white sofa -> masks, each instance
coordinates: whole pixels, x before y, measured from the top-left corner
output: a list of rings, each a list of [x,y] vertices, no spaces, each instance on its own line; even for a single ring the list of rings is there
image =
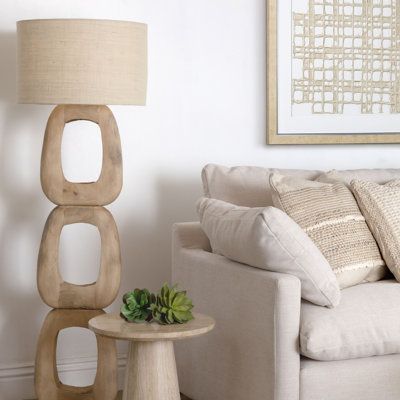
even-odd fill
[[[178,369],[181,391],[193,400],[400,400],[400,284],[392,278],[373,283],[366,283],[343,290],[340,305],[333,309],[317,306],[302,300],[300,281],[294,276],[259,269],[232,261],[211,252],[210,244],[199,223],[176,223],[173,232],[173,281],[187,289],[194,302],[197,311],[212,315],[218,321],[215,330],[204,337],[177,344],[176,348]],[[209,165],[203,171],[204,195],[240,205],[255,207],[272,205],[267,176],[274,170],[256,167],[239,167],[231,168]],[[394,178],[400,179],[400,170],[358,170],[341,172],[346,179],[359,178],[383,183]],[[280,170],[281,173],[292,174],[314,180],[322,171]],[[318,350],[313,360],[302,355],[309,352],[308,345]]]

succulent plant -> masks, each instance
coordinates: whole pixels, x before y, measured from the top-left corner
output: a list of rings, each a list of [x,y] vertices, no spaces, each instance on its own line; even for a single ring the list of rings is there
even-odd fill
[[[151,321],[152,317],[152,312],[150,308],[151,304],[155,301],[155,295],[150,293],[147,289],[135,289],[134,291],[128,292],[124,294],[123,299],[124,303],[121,308],[121,314],[127,321],[132,322],[141,323],[139,322]]]
[[[157,322],[164,325],[177,323],[181,324],[189,321],[193,319],[193,316],[191,311],[193,307],[192,301],[186,295],[186,291],[179,291],[176,286],[170,287],[165,283],[157,295],[154,303],[151,304],[152,316]]]

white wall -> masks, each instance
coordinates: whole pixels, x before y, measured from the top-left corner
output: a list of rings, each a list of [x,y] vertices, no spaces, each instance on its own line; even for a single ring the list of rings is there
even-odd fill
[[[394,145],[346,146],[313,146],[271,147],[266,145],[265,40],[265,0],[1,0],[0,23],[0,400],[28,398],[32,395],[32,370],[37,336],[48,307],[41,302],[36,289],[36,257],[44,222],[52,207],[41,191],[39,179],[39,164],[43,132],[51,106],[15,105],[15,22],[20,19],[43,18],[98,18],[123,19],[146,22],[149,26],[149,71],[148,102],[146,107],[111,107],[119,124],[124,154],[124,191],[110,208],[119,226],[124,265],[121,293],[131,288],[146,286],[154,290],[170,277],[170,228],[174,221],[195,220],[194,202],[201,194],[200,169],[208,162],[227,164],[247,164],[297,168],[321,168],[394,167],[399,164],[400,147]],[[63,268],[72,270],[68,277],[78,282],[95,275],[98,242],[95,231],[74,226],[63,233],[62,256]],[[87,335],[76,333],[63,335],[58,354],[67,382],[87,379],[85,368],[93,373],[95,347]],[[79,123],[70,128],[64,144],[65,173],[75,176],[92,175],[98,158],[98,145],[91,146],[91,139],[82,148],[79,134],[87,133],[85,138],[91,138],[93,131],[87,124]],[[93,164],[87,162],[77,163],[79,159],[93,160]]]

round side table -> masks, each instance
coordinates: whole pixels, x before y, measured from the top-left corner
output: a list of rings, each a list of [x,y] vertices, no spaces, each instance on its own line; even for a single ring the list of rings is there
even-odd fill
[[[123,400],[180,400],[180,394],[173,345],[173,341],[202,335],[212,330],[216,323],[210,316],[194,313],[194,319],[186,324],[166,325],[160,325],[156,323],[144,323],[140,324],[127,322],[117,314],[105,314],[94,318],[89,321],[89,328],[97,334],[116,339],[129,341],[129,352],[127,362],[123,395]]]

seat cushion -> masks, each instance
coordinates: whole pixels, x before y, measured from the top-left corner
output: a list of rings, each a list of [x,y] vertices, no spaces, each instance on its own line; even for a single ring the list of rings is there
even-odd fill
[[[301,360],[300,381],[300,400],[396,400],[400,399],[400,385],[399,381],[400,373],[400,354],[393,355],[327,362],[323,362],[306,359]]]
[[[319,307],[307,302],[303,302],[301,310],[300,343],[300,353],[311,359],[327,361],[348,359],[400,353],[400,284],[394,280],[384,280],[379,282],[367,283],[342,290],[342,296],[340,304],[336,308],[330,309]]]

